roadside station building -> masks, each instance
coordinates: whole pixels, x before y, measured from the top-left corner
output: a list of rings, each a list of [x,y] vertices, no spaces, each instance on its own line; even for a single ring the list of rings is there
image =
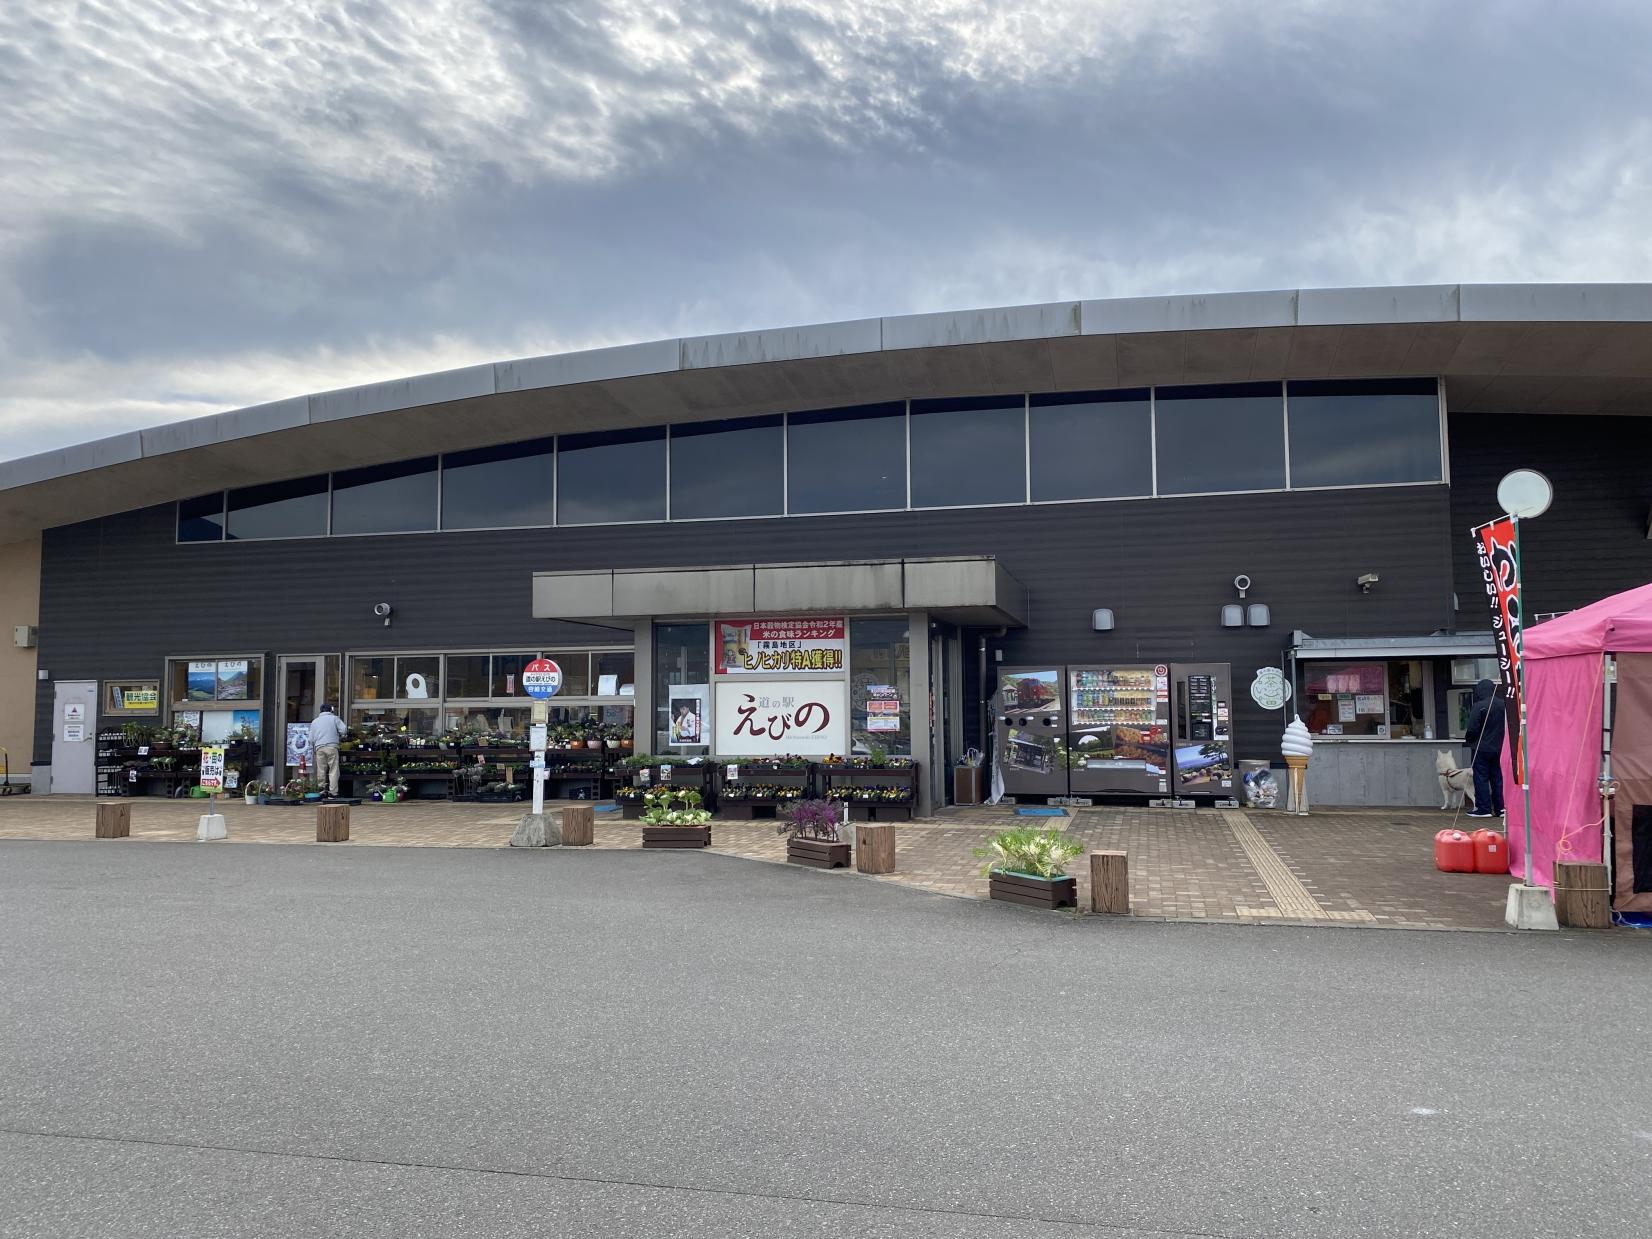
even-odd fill
[[[13,633],[0,666],[0,742],[37,792],[92,792],[116,773],[99,748],[126,724],[191,719],[208,736],[255,735],[268,774],[287,776],[286,730],[332,699],[351,724],[433,737],[464,729],[519,735],[529,717],[521,667],[544,654],[564,670],[552,725],[615,738],[634,727],[633,751],[719,756],[883,751],[916,757],[926,805],[950,799],[951,765],[994,742],[1001,667],[1224,664],[1232,674],[1219,705],[1235,759],[1271,760],[1293,710],[1319,734],[1309,787],[1316,803],[1423,804],[1437,796],[1433,755],[1461,734],[1463,690],[1492,670],[1489,613],[1468,530],[1496,514],[1496,482],[1514,467],[1538,468],[1554,481],[1554,507],[1523,529],[1528,613],[1561,612],[1652,578],[1652,285],[1470,285],[1297,291],[1071,302],[677,339],[491,364],[284,400],[0,463],[0,589]],[[1265,683],[1279,670],[1294,698],[1280,710]]]

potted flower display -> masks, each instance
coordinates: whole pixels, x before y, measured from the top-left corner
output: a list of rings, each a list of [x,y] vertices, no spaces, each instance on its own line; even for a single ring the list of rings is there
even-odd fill
[[[1083,846],[1059,831],[1023,827],[1000,832],[989,839],[987,845],[974,850],[974,855],[985,859],[981,874],[989,878],[989,895],[991,899],[1044,908],[1077,907],[1076,880],[1066,875],[1065,863],[1083,852]]]
[[[780,833],[787,834],[787,862],[824,869],[847,868],[850,862],[850,844],[839,837],[839,809],[827,800],[811,799],[800,801],[786,810],[779,828]]]
[[[261,803],[262,786],[257,779],[246,781],[242,786],[244,801],[247,805],[253,805]]]
[[[642,848],[702,848],[711,843],[710,812],[702,807],[702,797],[697,791],[666,786],[644,794]]]

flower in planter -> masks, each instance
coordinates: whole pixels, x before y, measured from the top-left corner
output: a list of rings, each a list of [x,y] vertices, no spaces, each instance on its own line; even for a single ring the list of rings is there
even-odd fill
[[[815,839],[835,842],[839,840],[839,812],[830,802],[823,800],[805,800],[789,807],[777,829],[778,833],[792,833],[799,838]]]
[[[1000,832],[990,838],[985,846],[974,849],[973,854],[986,861],[981,870],[981,876],[988,876],[995,871],[1015,873],[1049,880],[1066,876],[1065,863],[1083,852],[1083,846],[1059,831],[1022,827]]]

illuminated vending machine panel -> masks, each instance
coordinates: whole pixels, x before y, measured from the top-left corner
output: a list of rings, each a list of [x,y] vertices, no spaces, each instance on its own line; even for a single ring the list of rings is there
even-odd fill
[[[1163,665],[1081,666],[1070,668],[1067,757],[1072,794],[1112,793],[1161,795],[1169,792],[1169,667]]]
[[[1228,663],[1178,664],[1171,669],[1174,688],[1173,734],[1176,794],[1182,796],[1207,796],[1222,798],[1233,797],[1235,784],[1231,722],[1231,677]]]
[[[1032,800],[1068,795],[1063,697],[1064,667],[1000,668],[996,695],[995,726],[997,760],[1006,795]]]

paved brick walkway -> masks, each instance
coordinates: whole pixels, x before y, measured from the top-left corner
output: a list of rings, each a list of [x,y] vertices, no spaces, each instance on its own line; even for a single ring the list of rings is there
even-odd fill
[[[1325,809],[1306,819],[1264,812],[1084,808],[1065,818],[1017,818],[1010,808],[947,809],[935,818],[897,827],[897,873],[872,878],[847,871],[821,872],[822,879],[884,881],[962,897],[985,898],[987,885],[973,851],[994,831],[1009,825],[1041,824],[1067,830],[1089,851],[1116,848],[1129,854],[1133,914],[1140,916],[1248,923],[1344,924],[1417,928],[1502,928],[1506,877],[1439,874],[1432,865],[1432,836],[1450,816],[1427,811]],[[352,810],[352,840],[346,846],[506,847],[522,806],[414,802],[395,805],[364,804]],[[0,798],[0,838],[92,840],[93,802],[85,797]],[[232,801],[223,805],[232,843],[314,844],[314,814],[307,809],[260,807]],[[202,801],[132,800],[132,841],[193,842]],[[784,841],[771,822],[715,822],[713,852],[783,864]],[[640,848],[639,824],[598,813],[595,847],[618,849]],[[1072,866],[1082,910],[1089,906],[1088,863],[1082,855]],[[675,863],[672,853],[660,853],[660,864]]]

